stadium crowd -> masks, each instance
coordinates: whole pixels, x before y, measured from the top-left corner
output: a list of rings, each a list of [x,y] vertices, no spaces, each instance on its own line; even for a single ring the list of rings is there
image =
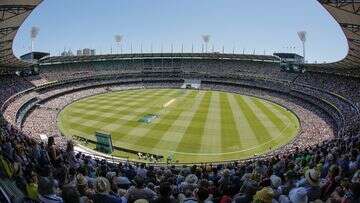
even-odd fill
[[[47,156],[60,159],[60,165],[51,160],[46,170],[52,174],[42,175],[43,171],[35,167],[28,170],[30,160],[35,160],[32,156],[36,152],[28,152],[34,149],[38,149],[44,153],[48,147],[43,144],[39,144],[13,130],[7,130],[5,134],[9,137],[16,136],[16,140],[23,139],[27,141],[20,141],[24,155],[22,155],[19,162],[15,167],[25,165],[22,169],[22,185],[17,185],[25,195],[33,191],[39,201],[50,202],[62,198],[62,201],[69,202],[75,201],[66,195],[79,194],[81,202],[104,202],[97,199],[97,193],[113,195],[108,198],[116,199],[115,202],[125,201],[134,202],[136,198],[132,199],[132,192],[143,195],[148,192],[151,196],[139,196],[149,201],[166,202],[230,202],[230,197],[234,201],[246,195],[245,189],[239,190],[247,184],[241,178],[251,170],[255,170],[259,163],[268,163],[263,161],[251,163],[253,167],[249,169],[243,168],[249,163],[234,163],[226,165],[205,165],[189,167],[175,167],[171,166],[155,167],[150,165],[144,169],[140,166],[127,163],[115,164],[104,161],[96,160],[83,154],[77,154],[70,150],[71,146],[66,146],[67,141],[60,136],[55,136],[49,140],[56,140],[56,155],[50,155],[47,149]],[[87,95],[105,92],[106,88],[93,88],[54,99],[39,109],[42,112],[35,112],[29,116],[28,121],[42,121],[30,125],[26,124],[23,130],[27,133],[27,129],[43,129],[42,133],[55,132],[57,128],[52,129],[51,121],[55,121],[57,113],[53,109]],[[309,120],[302,125],[310,125],[303,128],[312,130],[302,134],[308,136],[304,140],[313,140],[316,144],[330,137],[315,136],[324,129],[323,134],[330,134],[332,130],[327,130],[326,123],[315,125],[320,119],[315,116],[305,115]],[[312,142],[304,142],[300,139],[293,144],[297,144],[273,153],[283,156],[290,152],[297,154],[295,150],[306,148]],[[265,179],[270,178],[270,174],[266,177],[260,177],[253,182],[255,188],[252,193],[259,191],[259,195],[270,191],[264,184]],[[218,89],[235,92],[239,91],[239,87],[219,86],[214,85],[206,86],[202,88]],[[280,198],[280,194],[272,187],[274,198],[281,202],[286,202],[289,197],[289,192]],[[52,194],[43,195],[40,184],[46,184],[45,188],[54,187]],[[250,95],[258,95],[255,89],[247,88],[240,91]],[[86,192],[79,188],[77,181],[86,181]],[[167,82],[157,84],[150,84],[151,87],[164,87],[169,85]],[[11,153],[17,153],[17,143],[11,143]],[[4,154],[4,163],[12,163],[14,157],[9,158]],[[314,110],[301,109],[297,114],[305,114]],[[31,174],[36,174],[37,184],[32,184],[32,179]],[[127,185],[123,186],[116,181],[127,180]],[[223,189],[222,179],[226,180],[228,185]],[[272,96],[281,102],[281,95]],[[30,117],[35,114],[42,117],[38,119]],[[188,190],[186,186],[190,182],[192,186]],[[272,99],[270,94],[266,94],[267,99]],[[160,198],[169,198],[169,193],[172,199],[164,200]],[[167,194],[162,194],[163,190],[167,190]],[[52,117],[48,112],[55,112]],[[38,132],[29,137],[35,137]],[[269,165],[260,166],[267,167],[270,171]],[[37,190],[31,187],[37,185]],[[1,143],[8,143],[9,139]],[[43,163],[40,160],[34,163]],[[29,143],[36,145],[30,147]],[[253,201],[248,199],[247,203]],[[138,184],[143,185],[137,188]],[[50,118],[45,118],[48,114]],[[298,179],[301,174],[297,174]],[[67,176],[67,180],[62,179]],[[100,193],[101,188],[96,187],[103,187]]]
[[[322,73],[306,72],[306,73],[299,75],[299,76],[295,81],[295,83],[301,84],[305,84],[309,85],[313,87],[317,87],[321,89],[325,89],[340,95],[347,98],[352,101],[360,107],[360,94],[359,90],[360,86],[358,79],[359,78],[355,78],[338,75],[332,74],[326,74]]]
[[[274,156],[270,158],[245,161],[226,164],[205,164],[189,166],[159,166],[140,164],[124,163],[112,163],[105,160],[99,160],[74,151],[73,143],[69,140],[65,149],[58,148],[52,136],[47,143],[39,143],[19,132],[2,121],[0,145],[1,151],[0,158],[1,180],[11,179],[17,187],[9,189],[6,184],[1,186],[3,191],[19,190],[21,195],[13,196],[13,201],[40,202],[109,202],[212,202],[270,203],[274,202],[287,203],[330,202],[358,203],[360,199],[360,135],[349,136],[343,139],[329,139],[320,144],[310,147],[305,150],[297,150],[293,153]],[[8,197],[2,193],[0,202],[5,202]]]
[[[177,202],[264,203],[304,203],[313,202],[360,203],[360,135],[356,132],[349,133],[340,138],[335,137],[332,130],[334,123],[323,113],[308,103],[274,92],[267,92],[252,88],[214,84],[203,84],[202,89],[223,90],[261,97],[282,104],[295,112],[301,120],[303,130],[293,142],[265,156],[259,156],[253,159],[224,164],[204,164],[188,166],[141,164],[126,162],[115,162],[98,158],[74,151],[73,143],[60,135],[55,123],[58,109],[80,98],[123,87],[116,86],[92,88],[61,95],[70,90],[83,87],[82,83],[50,87],[38,95],[27,95],[9,104],[4,116],[0,114],[0,202],[12,201],[17,202],[104,202],[108,203],[113,202]],[[220,62],[223,69],[219,70],[219,62],[214,63],[210,61],[202,62],[181,62],[180,66],[189,73],[196,69],[199,74],[203,71],[212,75],[229,76],[241,69],[241,74],[257,74],[261,77],[265,76],[300,84],[305,84],[337,93],[356,102],[360,98],[357,91],[345,91],[343,83],[327,81],[325,77],[319,79],[315,76],[301,75],[295,79],[296,75],[282,73],[266,67],[260,61],[257,69],[252,69],[255,62],[244,63],[236,68],[232,62]],[[72,69],[59,66],[59,68],[45,70],[41,74],[47,81],[89,76],[94,76],[102,72],[102,67],[110,64],[95,64],[90,70],[88,64],[79,64],[78,68]],[[58,94],[60,95],[41,105],[27,116],[21,132],[4,120],[14,123],[14,116],[21,105],[32,97],[36,96],[40,99],[46,99]],[[32,87],[32,84],[19,77],[14,77],[0,82],[1,93],[0,104],[16,93]],[[326,95],[321,95],[325,99],[329,99],[338,106],[345,117],[353,111],[342,100],[330,98]],[[158,82],[146,84],[147,87],[168,87],[176,84]],[[45,144],[36,136],[40,134],[46,134],[51,136]],[[119,74],[111,70],[118,68],[114,63],[106,73]],[[87,84],[94,85],[103,83],[103,80],[95,80]],[[320,95],[316,91],[305,89],[307,93]],[[90,71],[83,74],[84,67]],[[356,85],[350,85],[351,89],[356,89]],[[140,83],[138,87],[142,88],[145,84]],[[355,81],[347,81],[350,83],[359,84]],[[255,83],[249,79],[248,84]],[[129,71],[125,69],[119,72]]]
[[[33,87],[33,85],[25,80],[23,78],[16,75],[11,75],[9,76],[0,76],[0,93],[1,91],[0,98],[0,105],[1,105],[8,99],[12,96],[19,92],[23,91],[32,87]]]

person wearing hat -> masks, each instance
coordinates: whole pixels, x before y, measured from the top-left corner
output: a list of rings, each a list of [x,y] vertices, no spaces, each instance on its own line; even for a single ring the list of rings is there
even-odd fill
[[[321,193],[319,184],[320,180],[319,173],[314,169],[308,169],[305,173],[305,178],[299,181],[297,185],[298,187],[302,187],[306,190],[309,201],[313,201],[320,198]]]
[[[253,200],[253,203],[271,203],[273,202],[273,198],[275,194],[274,193],[273,189],[269,187],[264,187],[264,188],[257,192],[256,193]]]
[[[96,192],[94,195],[94,203],[122,203],[127,202],[127,199],[124,197],[119,198],[115,196],[113,196],[109,194],[110,190],[110,182],[104,177],[98,177],[96,180],[95,186]]]
[[[115,181],[119,188],[126,189],[128,189],[130,187],[131,183],[129,179],[120,172],[119,172],[117,176]]]

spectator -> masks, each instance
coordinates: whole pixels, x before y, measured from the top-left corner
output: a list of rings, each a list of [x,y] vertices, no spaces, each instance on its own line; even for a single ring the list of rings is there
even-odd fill
[[[126,196],[130,203],[131,203],[139,199],[145,199],[149,201],[150,201],[154,200],[155,196],[155,192],[150,190],[151,189],[145,188],[145,186],[144,179],[140,176],[136,176],[134,180],[134,184],[135,186],[130,187]]]
[[[53,178],[45,177],[40,177],[39,181],[39,185],[38,189],[39,193],[39,198],[40,202],[45,203],[63,203],[63,199],[56,193],[57,189],[56,182]]]
[[[96,180],[96,192],[94,195],[94,203],[125,203],[127,202],[126,198],[122,197],[123,198],[118,198],[109,194],[110,190],[110,183],[106,178],[102,177],[98,177]]]

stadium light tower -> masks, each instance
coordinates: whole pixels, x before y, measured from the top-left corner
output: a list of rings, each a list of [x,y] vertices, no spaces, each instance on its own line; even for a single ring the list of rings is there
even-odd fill
[[[114,38],[115,38],[116,45],[117,43],[119,50],[120,48],[120,52],[122,55],[122,44],[121,44],[123,39],[123,35],[117,34],[117,36],[116,34]]]
[[[301,40],[303,47],[303,54],[304,60],[305,62],[306,52],[305,47],[307,32],[305,31],[299,31],[298,34],[300,40]]]
[[[203,35],[202,34],[202,38],[205,44],[205,53],[209,52],[208,51],[208,45],[210,41],[210,38],[211,36],[207,34]]]
[[[40,29],[39,27],[33,26],[30,31],[31,42],[31,46],[30,48],[32,53],[33,49],[34,51],[35,41],[39,33]]]

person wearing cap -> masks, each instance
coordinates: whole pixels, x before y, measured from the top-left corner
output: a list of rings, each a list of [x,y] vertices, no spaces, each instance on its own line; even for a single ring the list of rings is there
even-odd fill
[[[129,179],[120,172],[119,172],[117,176],[115,181],[119,188],[126,189],[128,189],[130,187],[131,183]]]
[[[309,199],[309,201],[313,201],[320,198],[321,193],[319,183],[320,183],[320,179],[319,174],[315,169],[310,169],[305,172],[305,178],[301,179],[298,183],[297,186],[299,187],[303,187],[307,191],[307,195]]]
[[[104,177],[98,177],[95,184],[96,192],[94,195],[94,203],[126,203],[127,201],[128,200],[124,197],[119,198],[115,196],[113,196],[109,194],[111,185],[110,184],[109,180],[108,180]]]

